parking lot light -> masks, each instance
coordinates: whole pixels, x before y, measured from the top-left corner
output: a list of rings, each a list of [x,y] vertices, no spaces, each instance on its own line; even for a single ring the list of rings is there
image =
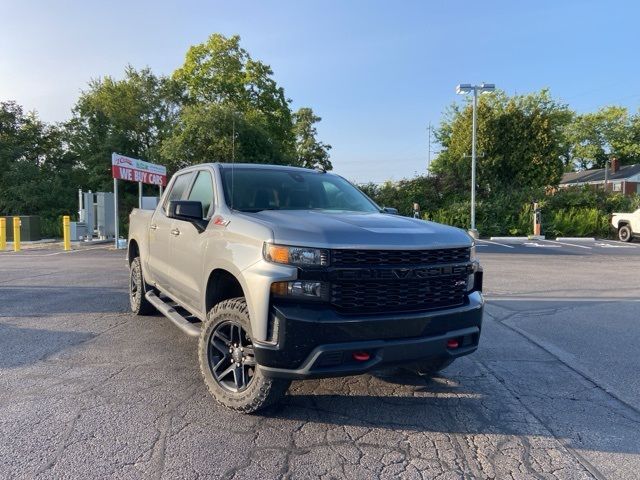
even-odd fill
[[[477,118],[477,99],[478,93],[486,93],[495,91],[495,84],[480,83],[480,85],[462,84],[457,85],[456,89],[456,93],[460,95],[465,95],[469,93],[473,93],[472,112],[472,158],[471,181],[471,218],[470,233],[474,238],[478,238],[478,234],[475,221],[475,204],[476,182],[476,156]]]

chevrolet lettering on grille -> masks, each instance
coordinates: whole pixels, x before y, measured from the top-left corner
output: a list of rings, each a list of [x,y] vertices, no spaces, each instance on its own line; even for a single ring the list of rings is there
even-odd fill
[[[358,280],[362,281],[371,280],[393,280],[416,279],[423,279],[442,276],[457,275],[472,273],[473,269],[472,264],[464,264],[462,265],[448,265],[428,267],[402,268],[369,268],[337,269],[332,271],[329,275],[331,281],[351,281]]]

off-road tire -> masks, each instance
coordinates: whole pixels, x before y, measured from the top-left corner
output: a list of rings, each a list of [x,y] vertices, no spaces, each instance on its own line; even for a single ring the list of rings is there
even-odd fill
[[[411,365],[407,369],[421,376],[429,377],[434,375],[445,368],[452,364],[455,359],[448,358],[446,359],[439,359],[431,360]]]
[[[625,242],[629,242],[632,240],[633,236],[631,228],[629,225],[624,225],[618,228],[618,236],[620,241]]]
[[[150,315],[156,311],[155,307],[146,299],[145,294],[150,288],[144,280],[141,265],[140,258],[136,257],[132,262],[130,266],[129,290],[130,307],[132,312],[137,315]]]
[[[255,368],[252,378],[244,390],[236,392],[230,391],[219,384],[214,377],[209,364],[209,342],[217,327],[221,324],[227,322],[232,322],[241,326],[250,338],[251,334],[251,328],[248,308],[244,297],[239,297],[220,302],[209,311],[207,320],[202,329],[199,342],[198,353],[201,371],[206,385],[216,401],[227,408],[243,413],[253,413],[272,405],[284,396],[291,382],[284,379],[266,377],[258,364]]]

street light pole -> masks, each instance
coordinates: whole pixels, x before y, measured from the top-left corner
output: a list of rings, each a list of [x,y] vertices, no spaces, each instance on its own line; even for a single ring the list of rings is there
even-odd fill
[[[476,186],[476,171],[477,153],[476,149],[477,137],[477,98],[479,93],[485,93],[495,91],[495,85],[483,83],[479,85],[459,84],[456,88],[456,94],[462,94],[473,93],[472,110],[472,146],[471,185],[471,203],[470,234],[475,238],[479,237],[476,228],[475,208]]]
[[[472,155],[471,178],[471,210],[470,229],[474,238],[477,237],[476,223],[475,218],[475,207],[476,185],[476,148],[477,126],[477,94],[478,90],[475,86],[473,90],[472,125]]]

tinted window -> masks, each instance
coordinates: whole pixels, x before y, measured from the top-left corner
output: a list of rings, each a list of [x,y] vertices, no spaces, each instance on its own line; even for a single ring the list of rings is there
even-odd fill
[[[339,210],[365,212],[379,212],[378,207],[359,190],[341,177],[334,175],[311,171],[283,169],[247,168],[237,168],[233,171],[225,167],[222,171],[224,194],[228,205],[235,209],[245,211],[276,210],[305,210],[310,209]]]
[[[208,218],[210,212],[210,208],[213,202],[213,194],[212,179],[210,173],[206,171],[199,171],[187,200],[200,201],[203,207],[203,218]]]
[[[182,174],[177,176],[169,193],[165,205],[165,211],[168,206],[168,202],[174,200],[181,200],[187,189],[193,177],[193,172]]]

